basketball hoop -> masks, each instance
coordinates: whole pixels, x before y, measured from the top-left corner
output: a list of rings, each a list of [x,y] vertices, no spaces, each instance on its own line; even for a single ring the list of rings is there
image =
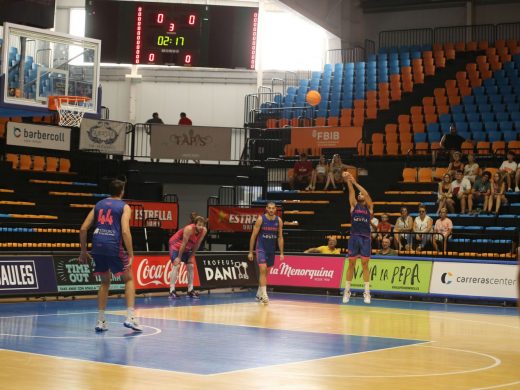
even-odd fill
[[[49,110],[57,111],[59,115],[59,126],[70,127],[80,127],[84,114],[88,111],[92,109],[92,104],[89,97],[79,96],[49,96],[48,101],[48,106]]]

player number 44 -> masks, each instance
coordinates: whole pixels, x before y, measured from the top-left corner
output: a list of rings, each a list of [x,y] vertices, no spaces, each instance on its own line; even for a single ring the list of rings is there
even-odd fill
[[[109,209],[104,215],[104,210],[102,209],[100,209],[98,215],[98,219],[99,223],[103,224],[107,224],[112,225],[113,223],[113,219],[111,213],[111,209]]]

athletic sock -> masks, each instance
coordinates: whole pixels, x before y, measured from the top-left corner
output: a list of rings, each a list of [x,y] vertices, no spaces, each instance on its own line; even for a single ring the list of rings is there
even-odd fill
[[[257,290],[257,291],[256,295],[259,296],[263,295],[262,294],[262,289],[260,285]]]
[[[127,310],[127,318],[130,319],[134,318],[134,309],[133,307],[129,307]]]
[[[260,287],[261,291],[261,296],[266,296],[267,294],[266,286],[262,286]]]
[[[170,287],[170,293],[175,291],[175,285],[178,275],[178,273],[180,265],[174,265],[172,268],[171,274]]]
[[[192,291],[193,289],[194,272],[194,268],[193,264],[188,264],[188,291]]]
[[[99,310],[98,315],[98,320],[101,321],[105,321],[105,310]]]
[[[364,288],[365,292],[369,293],[370,291],[370,282],[364,282]]]
[[[345,291],[349,292],[347,291],[350,291],[351,287],[351,281],[346,281],[345,290]]]

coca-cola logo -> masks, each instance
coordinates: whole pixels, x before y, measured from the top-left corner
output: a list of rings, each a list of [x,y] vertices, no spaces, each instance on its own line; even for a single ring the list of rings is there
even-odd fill
[[[161,260],[161,262],[151,261],[147,258],[143,258],[138,264],[136,277],[138,285],[141,287],[152,286],[169,286],[170,282],[172,266],[172,262],[168,259]],[[176,284],[187,284],[187,269],[185,264],[181,262],[178,277]]]

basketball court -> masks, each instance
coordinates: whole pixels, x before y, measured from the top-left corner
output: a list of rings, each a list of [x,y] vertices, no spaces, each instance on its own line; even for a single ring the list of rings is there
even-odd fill
[[[433,388],[458,389],[520,389],[519,361],[520,323],[516,308],[507,308],[383,300],[374,300],[368,307],[358,297],[347,305],[340,304],[340,297],[272,293],[270,306],[256,304],[252,293],[202,294],[199,302],[182,297],[172,302],[165,297],[139,298],[137,313],[145,329],[142,334],[133,333],[122,326],[126,312],[123,299],[110,299],[108,309],[109,331],[98,335],[93,330],[97,316],[96,300],[90,300],[4,304],[0,324],[0,356],[2,388],[158,388],[196,389],[204,387],[221,388],[277,388],[314,389],[322,388],[399,389]]]

